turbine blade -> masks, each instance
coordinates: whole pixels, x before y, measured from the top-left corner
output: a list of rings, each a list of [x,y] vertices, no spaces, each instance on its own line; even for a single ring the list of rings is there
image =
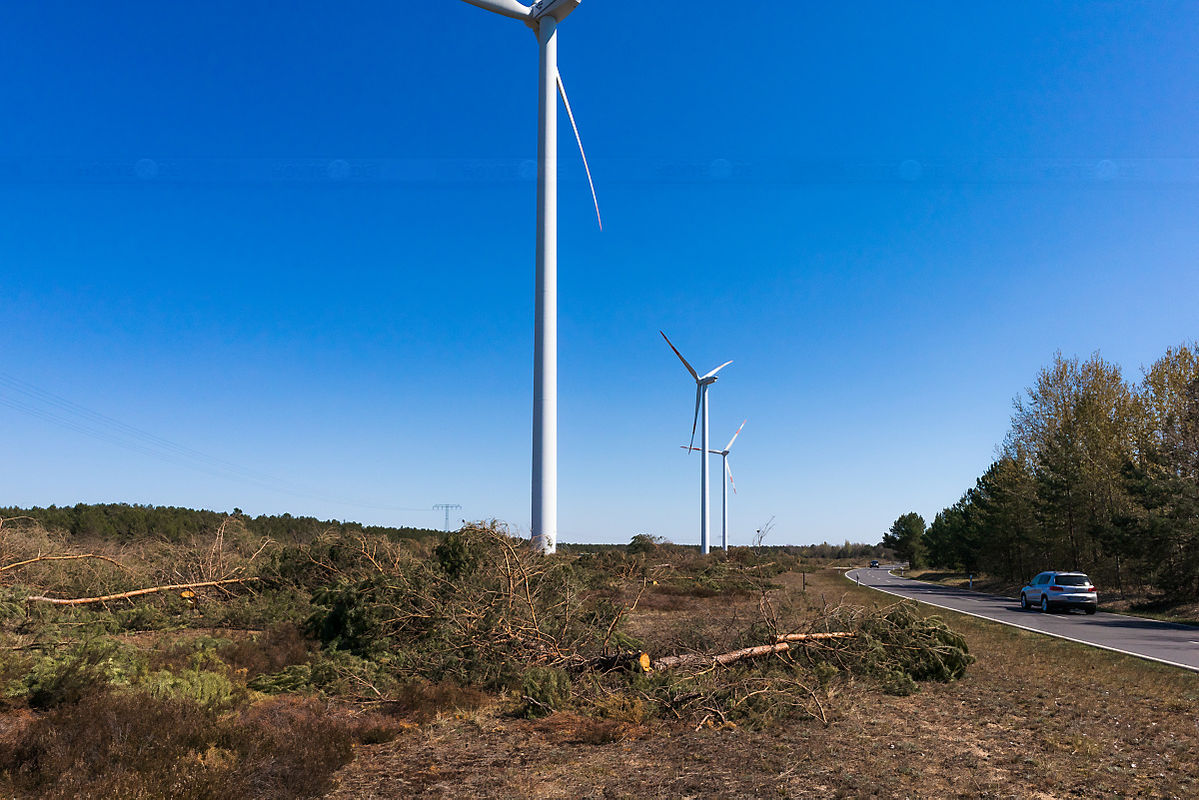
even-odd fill
[[[595,189],[588,163],[581,139],[559,70],[557,77],[557,85],[574,132],[577,141],[592,195],[600,231],[602,231],[602,220]]]
[[[691,436],[691,440],[688,447],[692,448],[694,443],[695,433],[698,421],[698,417],[700,409],[701,397],[701,388],[698,384],[697,387],[695,413],[693,420],[693,428]]]
[[[702,380],[713,376],[722,369],[732,363],[734,363],[730,360],[712,370],[699,378],[697,379]]]
[[[735,495],[737,491],[731,470],[726,457],[724,460],[724,465],[727,476],[734,493]]]
[[[514,0],[463,0],[466,2],[480,8],[515,19],[526,20],[531,16],[531,8],[524,5]]]
[[[740,427],[737,430],[724,449],[725,454],[730,450],[739,434],[743,428],[747,421],[748,420],[744,420]]]
[[[696,381],[701,380],[694,369],[674,346],[661,330],[660,333],[677,356],[682,362],[688,371]],[[698,396],[698,389],[697,391],[697,398]]]

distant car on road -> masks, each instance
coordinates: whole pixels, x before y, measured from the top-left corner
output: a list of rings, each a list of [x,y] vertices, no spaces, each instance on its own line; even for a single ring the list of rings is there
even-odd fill
[[[1087,575],[1080,572],[1047,571],[1039,574],[1019,592],[1021,608],[1027,610],[1036,606],[1043,612],[1047,612],[1055,608],[1076,608],[1084,610],[1088,614],[1095,614],[1097,609],[1097,590]]]
[[[878,568],[879,566],[879,561],[877,560],[871,560],[869,564],[870,568]]]

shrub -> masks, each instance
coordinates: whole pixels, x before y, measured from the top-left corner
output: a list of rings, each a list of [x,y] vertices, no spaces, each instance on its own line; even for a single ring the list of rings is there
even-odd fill
[[[355,582],[343,581],[314,593],[313,600],[314,610],[305,624],[307,631],[331,648],[347,650],[357,655],[375,654],[386,648],[385,638],[387,634],[385,627],[388,616],[381,605],[391,593],[385,581],[380,576]]]
[[[885,660],[916,681],[931,680],[946,682],[961,677],[974,658],[969,653],[966,641],[936,616],[922,617],[911,603],[899,603],[888,608],[881,614],[864,618],[860,631],[865,637],[881,644],[885,653]]]
[[[919,687],[911,675],[901,669],[896,668],[882,671],[878,678],[880,687],[885,693],[897,696],[908,696],[918,691]]]
[[[655,537],[650,534],[637,534],[632,537],[630,542],[625,549],[629,555],[644,554],[654,553],[665,540]]]
[[[374,701],[391,697],[398,684],[388,659],[377,661],[360,657],[348,652],[332,650],[315,653],[310,662],[290,665],[277,672],[257,676],[248,682],[249,688],[269,694],[302,693],[314,693],[351,699],[356,698]]]
[[[278,672],[259,675],[249,681],[247,685],[250,689],[268,694],[296,693],[309,691],[314,689],[312,678],[312,668],[310,664],[305,663],[288,666]]]
[[[302,699],[270,700],[229,718],[186,699],[155,697],[133,690],[109,690],[86,695],[78,704],[61,706],[36,719],[17,734],[13,746],[0,751],[0,770],[18,790],[49,800],[86,797],[137,798],[189,797],[198,800],[243,800],[248,797],[274,799],[318,796],[328,790],[332,772],[350,759],[356,726],[347,719],[330,714],[322,704]]]
[[[855,672],[875,677],[884,691],[894,694],[910,694],[917,690],[916,681],[935,680],[945,682],[960,678],[975,658],[969,654],[966,641],[936,616],[921,617],[913,603],[904,601],[870,613],[858,608],[844,606],[834,610],[829,621],[833,626],[842,630],[857,630],[858,637],[835,649],[817,652]]]
[[[562,670],[551,667],[534,666],[526,670],[521,680],[521,702],[520,713],[527,718],[536,718],[564,708],[569,700],[571,689],[569,676]]]
[[[385,573],[355,581],[344,581],[316,593],[307,629],[330,648],[382,663],[403,680],[448,681],[485,688],[513,688],[528,663],[541,663],[561,667],[600,653],[617,638],[624,607],[584,593],[568,558],[544,558],[531,552],[525,541],[512,539],[501,527],[467,526],[442,543],[458,542],[434,559],[400,558]]]
[[[282,587],[230,598],[218,603],[203,605],[199,608],[200,615],[193,624],[214,627],[249,629],[265,628],[282,623],[302,624],[311,611],[310,596],[307,591],[290,587]]]
[[[47,655],[38,660],[17,686],[11,686],[6,693],[12,696],[24,694],[29,705],[37,710],[78,703],[85,696],[97,688],[116,683],[127,683],[141,666],[112,642],[91,639],[83,642],[67,653]]]
[[[164,635],[158,638],[156,649],[150,654],[148,667],[153,670],[166,669],[183,670],[181,669],[224,668],[226,663],[217,655],[221,648],[229,644],[228,640],[204,635],[192,637],[180,638],[176,636]]]
[[[232,668],[243,670],[248,678],[277,672],[291,666],[306,663],[315,649],[314,644],[304,636],[298,625],[292,622],[286,621],[273,625],[251,639],[225,644],[218,653]]]
[[[144,631],[163,630],[172,624],[171,616],[161,605],[153,601],[148,601],[127,609],[122,609],[112,613],[113,618],[118,628],[133,631]]]
[[[415,681],[401,687],[394,694],[393,702],[387,705],[387,711],[393,715],[420,722],[427,722],[444,710],[460,711],[475,709],[487,702],[488,696],[481,691],[447,682],[432,683],[424,681]]]
[[[27,604],[24,599],[30,592],[26,586],[0,586],[0,624],[16,622],[25,616]]]
[[[464,527],[458,530],[447,532],[434,550],[434,556],[441,569],[451,578],[461,578],[471,575],[477,568],[486,551],[486,544],[472,527]]]
[[[202,707],[221,710],[230,708],[245,699],[245,691],[234,685],[226,675],[211,671],[195,669],[176,672],[161,670],[149,673],[138,681],[138,687],[156,699],[180,699],[192,702]]]

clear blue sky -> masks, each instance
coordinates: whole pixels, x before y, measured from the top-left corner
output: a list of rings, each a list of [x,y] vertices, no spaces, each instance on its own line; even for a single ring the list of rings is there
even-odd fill
[[[734,358],[711,393],[713,441],[719,445],[748,417],[734,452],[733,544],[775,515],[773,542],[874,541],[900,512],[933,513],[956,499],[987,466],[1008,425],[1012,399],[1054,355],[1099,352],[1134,376],[1168,347],[1199,335],[1199,4],[1185,2],[641,4],[586,0],[560,30],[560,65],[592,162],[606,229],[597,231],[579,160],[562,114],[560,214],[560,532],[565,541],[625,541],[638,531],[696,542],[698,461],[677,448],[689,435],[694,385],[657,334],[663,328],[700,370]],[[521,25],[453,0],[423,2],[126,4],[101,10],[74,3],[8,4],[0,13],[0,290],[5,312],[0,334],[0,505],[130,502],[298,514],[390,524],[440,525],[434,502],[457,502],[468,519],[496,517],[527,533],[529,516],[534,188],[523,167],[536,149],[536,41]]]

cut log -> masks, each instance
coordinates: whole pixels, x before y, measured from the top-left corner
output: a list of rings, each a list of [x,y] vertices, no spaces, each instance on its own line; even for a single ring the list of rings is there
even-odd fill
[[[747,658],[784,652],[790,649],[790,645],[786,643],[778,643],[751,647],[716,655],[695,653],[672,656],[666,656],[652,661],[651,667],[655,670],[667,670],[690,666],[724,665]]]
[[[192,589],[213,586],[220,586],[260,580],[256,577],[248,577],[213,581],[185,583],[151,587],[102,596],[70,599],[54,598],[42,596],[30,596],[25,599],[29,602],[44,602],[59,605],[82,605],[131,598],[158,592],[180,589]]]
[[[652,670],[666,670],[692,666],[726,665],[745,659],[785,652],[791,649],[791,643],[836,638],[849,638],[857,635],[852,632],[836,632],[834,633],[799,634],[782,634],[776,643],[745,648],[721,654],[713,655],[695,653],[663,657],[652,661]]]

